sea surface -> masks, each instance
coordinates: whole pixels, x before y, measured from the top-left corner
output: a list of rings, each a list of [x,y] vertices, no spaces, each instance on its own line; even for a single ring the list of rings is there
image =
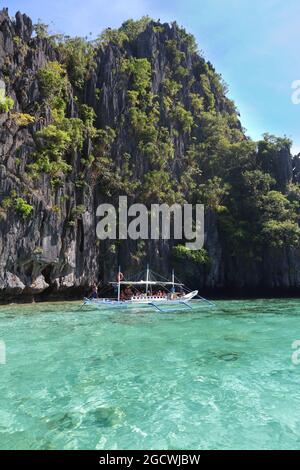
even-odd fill
[[[217,301],[214,310],[199,309],[182,313],[102,312],[74,303],[48,303],[29,305],[0,306],[0,361],[4,362],[4,346],[6,351],[6,364],[0,364],[0,449],[296,449],[300,449],[300,356],[292,347],[293,342],[300,339],[300,300],[277,300]]]

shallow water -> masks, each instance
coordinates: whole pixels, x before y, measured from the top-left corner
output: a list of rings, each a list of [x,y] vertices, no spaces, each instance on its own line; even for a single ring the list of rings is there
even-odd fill
[[[300,365],[292,365],[292,342],[300,338],[300,300],[277,300],[251,301],[218,301],[216,310],[166,314],[153,313],[101,312],[82,307],[77,303],[0,306],[0,339],[6,344],[6,365],[0,365],[0,449],[290,449],[300,449]]]

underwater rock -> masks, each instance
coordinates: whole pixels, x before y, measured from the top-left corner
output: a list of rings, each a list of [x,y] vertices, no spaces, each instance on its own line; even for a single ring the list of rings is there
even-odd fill
[[[227,362],[235,361],[238,360],[238,359],[240,355],[238,353],[234,352],[232,353],[226,353],[218,355],[217,354],[218,359],[223,360]]]
[[[119,424],[122,420],[125,415],[123,411],[118,408],[110,407],[100,407],[95,410],[89,413],[88,414],[89,418],[91,418],[96,422],[97,426],[102,427],[112,427]]]
[[[67,412],[65,413],[60,413],[49,418],[47,418],[47,425],[49,428],[57,430],[62,431],[74,428],[76,425],[77,421],[76,416],[71,413]]]

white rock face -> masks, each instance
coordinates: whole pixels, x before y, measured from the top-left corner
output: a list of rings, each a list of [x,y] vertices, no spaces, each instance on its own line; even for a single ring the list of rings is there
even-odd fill
[[[74,286],[75,282],[75,276],[73,272],[68,275],[61,278],[60,281],[60,287],[70,287]]]
[[[47,288],[49,287],[49,286],[48,282],[47,284],[43,275],[40,275],[33,281],[31,285],[26,288],[26,291],[28,291],[33,294],[38,294],[42,292]]]
[[[23,291],[25,287],[24,283],[20,280],[18,276],[12,273],[7,271],[5,274],[4,283],[4,289],[7,291],[12,291],[15,293],[20,293]]]

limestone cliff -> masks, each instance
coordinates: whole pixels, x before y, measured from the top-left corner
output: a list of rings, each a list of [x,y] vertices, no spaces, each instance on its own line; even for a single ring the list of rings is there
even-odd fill
[[[6,83],[6,95],[13,99],[13,106],[0,109],[0,297],[6,299],[20,296],[81,295],[94,281],[113,277],[119,263],[125,272],[142,269],[147,259],[155,270],[167,275],[174,263],[180,277],[201,289],[236,293],[240,290],[295,290],[300,286],[297,208],[299,204],[299,157],[291,157],[289,142],[268,137],[257,146],[244,135],[235,106],[226,96],[225,85],[212,66],[197,52],[192,37],[175,24],[161,24],[147,19],[139,23],[130,22],[118,31],[108,30],[97,44],[83,46],[91,60],[83,60],[75,43],[61,41],[42,34],[33,34],[33,25],[28,17],[19,13],[12,20],[5,9],[0,14],[0,78]],[[116,202],[121,194],[127,195],[130,202],[204,202],[206,206],[206,248],[194,256],[174,248],[174,241],[145,241],[101,242],[96,237],[96,208],[100,202]],[[247,205],[255,193],[255,198],[249,207],[256,207],[253,215]]]

